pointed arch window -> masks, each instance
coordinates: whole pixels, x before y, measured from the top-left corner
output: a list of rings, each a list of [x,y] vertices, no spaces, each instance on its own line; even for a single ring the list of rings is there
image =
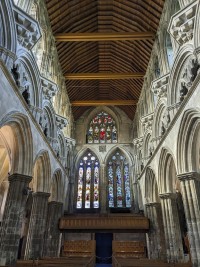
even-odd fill
[[[81,209],[86,208],[86,209],[93,208],[99,208],[99,178],[100,174],[99,167],[99,162],[96,156],[90,151],[88,151],[81,159],[79,163],[78,172],[78,177],[77,196],[76,207],[77,209]]]
[[[109,208],[130,208],[131,206],[131,199],[130,182],[129,169],[129,165],[124,155],[119,151],[116,152],[116,153],[111,156],[108,162],[107,168],[108,186],[108,204]]]
[[[95,144],[99,143],[103,144],[104,143],[117,143],[117,131],[116,124],[113,118],[107,113],[102,111],[102,112],[99,113],[95,115],[95,116],[90,122],[87,134],[87,143]]]

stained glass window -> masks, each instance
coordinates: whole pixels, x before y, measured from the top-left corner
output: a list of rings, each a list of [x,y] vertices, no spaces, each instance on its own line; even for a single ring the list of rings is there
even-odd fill
[[[89,127],[87,135],[87,142],[90,143],[96,143],[94,144],[101,143],[99,144],[108,143],[117,143],[117,131],[115,122],[111,116],[107,113],[102,111],[103,112],[98,113],[91,121],[89,125]]]
[[[78,174],[78,178],[77,197],[76,208],[80,209],[83,208],[99,208],[99,162],[95,155],[89,151],[82,158],[79,163]]]
[[[110,208],[115,208],[113,207],[120,208],[127,207],[127,208],[131,207],[131,197],[130,184],[129,169],[129,165],[126,159],[119,150],[110,158],[107,168],[108,186],[108,200],[109,204],[108,204]]]

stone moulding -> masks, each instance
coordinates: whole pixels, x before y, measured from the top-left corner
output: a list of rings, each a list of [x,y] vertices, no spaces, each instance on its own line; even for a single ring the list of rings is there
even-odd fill
[[[18,7],[14,5],[14,14],[16,26],[17,34],[17,39],[20,44],[24,47],[29,50],[35,45],[40,38],[41,37],[41,33],[39,25],[39,23],[30,16],[26,14],[23,10],[19,9]]]
[[[180,45],[182,45],[186,43],[191,41],[193,39],[194,27],[195,21],[195,17],[197,6],[199,1],[195,1],[178,12],[173,16],[172,17],[169,24],[168,31],[179,44]]]

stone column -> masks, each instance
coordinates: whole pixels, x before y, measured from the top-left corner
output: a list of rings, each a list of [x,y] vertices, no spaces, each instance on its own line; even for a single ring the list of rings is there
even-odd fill
[[[150,229],[147,236],[148,236],[148,254],[150,259],[160,259],[164,260],[166,259],[166,255],[165,240],[163,230],[163,224],[162,217],[161,204],[159,203],[154,202],[152,203],[146,203],[145,207],[145,211],[146,215],[149,219],[150,223]]]
[[[107,185],[108,181],[107,183],[107,176],[105,172],[106,171],[105,168],[105,164],[101,164],[101,168],[100,179],[101,182],[100,183],[99,193],[101,194],[99,195],[100,203],[101,213],[105,214],[106,212],[107,214],[107,204],[108,200]]]
[[[35,192],[37,193],[33,193],[33,201],[30,220],[28,233],[26,246],[25,255],[25,259],[39,259],[42,257],[44,241],[46,224],[47,217],[48,199],[50,195],[49,193],[41,192]]]
[[[18,249],[20,237],[20,231],[22,226],[22,222],[25,215],[25,206],[27,198],[27,188],[32,178],[32,177],[20,174],[13,174],[8,177],[9,183],[9,187],[5,207],[2,223],[0,235],[0,265],[3,266],[7,265],[10,266],[15,264],[17,259]]]
[[[182,9],[187,6],[193,2],[195,1],[193,0],[179,0],[179,2],[181,9]]]
[[[183,247],[181,234],[180,225],[176,200],[176,194],[170,193],[166,193],[164,194],[160,194],[162,210],[164,227],[165,236],[167,253],[167,258],[169,262],[182,262],[184,259]]]
[[[58,257],[59,255],[59,244],[60,238],[59,223],[59,219],[60,219],[62,215],[63,203],[54,201],[52,201],[48,203],[47,222],[46,227],[45,240],[43,256],[46,257]]]
[[[132,208],[136,214],[137,213],[139,212],[138,194],[138,183],[136,180],[133,184],[133,190],[132,199],[133,197],[134,201],[132,201]]]
[[[186,173],[178,175],[181,184],[182,196],[184,207],[187,225],[188,231],[188,237],[190,245],[190,252],[193,266],[200,266],[200,176],[199,174],[194,172],[189,172],[191,173]]]

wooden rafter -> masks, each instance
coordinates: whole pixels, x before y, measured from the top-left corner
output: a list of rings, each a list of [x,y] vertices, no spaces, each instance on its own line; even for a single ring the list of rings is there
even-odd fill
[[[65,74],[65,78],[68,80],[104,80],[115,79],[113,80],[120,79],[139,79],[144,77],[145,73],[139,72],[135,73],[69,73]]]
[[[84,101],[72,101],[71,104],[73,106],[104,106],[127,106],[136,105],[137,103],[137,101],[135,100],[88,100]]]
[[[138,40],[142,40],[153,39],[155,35],[151,32],[142,32],[122,33],[116,32],[108,33],[104,32],[106,33],[60,33],[55,35],[56,41],[63,42],[81,42],[100,41],[116,41],[133,40],[131,41]]]

